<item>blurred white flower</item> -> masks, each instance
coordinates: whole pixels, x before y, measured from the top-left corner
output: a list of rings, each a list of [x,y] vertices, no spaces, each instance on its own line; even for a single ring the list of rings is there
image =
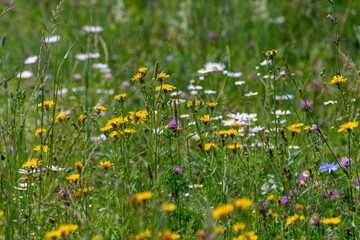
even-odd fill
[[[28,70],[24,71],[16,75],[18,76],[15,77],[22,79],[27,79],[32,77],[33,75],[34,74],[30,71],[26,71]]]
[[[27,65],[36,63],[36,62],[38,58],[38,56],[31,56],[25,59],[25,64]]]
[[[247,97],[258,95],[258,93],[256,92],[251,92],[251,91],[248,93],[244,95]]]
[[[55,43],[60,40],[60,36],[56,35],[54,36],[52,36],[44,38],[44,43]]]
[[[103,31],[103,27],[99,26],[90,26],[86,25],[83,27],[84,31],[94,33],[102,32]]]

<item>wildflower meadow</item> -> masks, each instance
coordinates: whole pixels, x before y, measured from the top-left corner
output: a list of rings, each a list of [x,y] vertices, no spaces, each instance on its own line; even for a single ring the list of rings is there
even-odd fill
[[[359,119],[360,59],[360,1],[354,0],[221,0],[148,1],[144,0],[43,0],[5,0],[0,2],[0,230],[0,239],[72,239],[87,240],[120,239],[138,240],[213,239],[250,240],[265,239],[360,239],[360,135]]]

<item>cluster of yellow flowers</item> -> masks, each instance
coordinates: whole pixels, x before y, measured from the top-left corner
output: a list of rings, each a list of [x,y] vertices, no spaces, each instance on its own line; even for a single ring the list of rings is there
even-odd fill
[[[56,230],[51,231],[46,233],[46,238],[49,239],[56,238],[60,238],[60,237],[69,235],[70,233],[75,231],[78,227],[76,225],[70,224],[64,224],[66,225],[62,225]]]

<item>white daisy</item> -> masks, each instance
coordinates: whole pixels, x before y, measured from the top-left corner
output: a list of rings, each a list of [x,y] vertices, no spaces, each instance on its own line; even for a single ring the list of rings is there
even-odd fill
[[[224,71],[224,74],[228,76],[229,77],[241,77],[242,76],[242,72],[236,72],[232,73],[230,72]]]
[[[236,80],[235,85],[241,85],[245,84],[245,81],[237,81]]]
[[[204,67],[204,68],[208,70],[208,72],[224,71],[225,67],[226,66],[222,63],[218,63],[208,62],[210,63],[206,63]]]
[[[265,60],[259,64],[262,66],[270,65],[271,64],[271,60]]]
[[[329,104],[333,104],[337,103],[337,101],[329,100],[330,101],[324,102],[324,104],[325,106]]]
[[[103,27],[99,26],[90,26],[86,25],[83,27],[84,31],[93,33],[97,33],[103,31]]]
[[[293,95],[289,94],[284,94],[286,95],[275,96],[275,100],[289,100],[294,98]]]
[[[207,94],[216,94],[216,91],[212,90],[205,90],[204,93]]]
[[[15,77],[22,79],[27,79],[32,77],[33,75],[34,74],[30,71],[26,71],[28,70],[24,71],[16,75],[18,76]]]
[[[178,117],[183,118],[189,118],[191,116],[188,114],[182,114]]]
[[[54,36],[52,36],[44,38],[44,43],[55,43],[60,40],[60,36],[56,35]]]
[[[187,88],[189,89],[187,90],[201,90],[204,88],[202,86],[198,86],[190,84]]]
[[[292,149],[299,149],[300,147],[295,145],[291,145],[287,148]]]
[[[283,111],[279,109],[280,110],[276,110],[275,113],[276,116],[282,116],[291,114],[292,113],[288,110]],[[274,114],[274,112],[272,112],[270,113]]]
[[[244,95],[247,97],[258,95],[258,93],[256,92],[251,92],[251,91],[248,93]]]
[[[31,56],[25,59],[25,64],[27,65],[36,63],[36,62],[38,58],[38,56]]]

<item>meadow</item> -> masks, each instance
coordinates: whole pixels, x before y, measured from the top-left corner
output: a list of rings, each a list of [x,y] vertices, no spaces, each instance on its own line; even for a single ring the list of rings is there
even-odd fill
[[[79,239],[83,240],[124,239],[134,240],[147,239],[222,239],[245,240],[270,239],[360,239],[359,170],[359,92],[360,2],[349,0],[279,0],[184,0],[180,1],[112,0],[103,1],[89,0],[40,1],[36,0],[3,0],[0,5],[0,86],[0,239]]]

